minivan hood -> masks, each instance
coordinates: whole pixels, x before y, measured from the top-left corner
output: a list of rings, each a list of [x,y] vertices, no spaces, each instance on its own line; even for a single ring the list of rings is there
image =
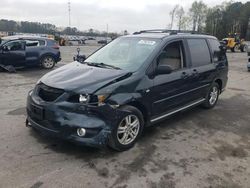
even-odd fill
[[[56,88],[61,89],[63,89],[67,91],[82,92],[88,93],[90,94],[103,87],[104,86],[109,85],[109,83],[114,81],[119,78],[119,81],[121,77],[127,78],[126,77],[126,75],[130,75],[128,71],[121,70],[102,68],[91,66],[77,62],[73,62],[67,65],[66,65],[48,73],[42,77],[40,81],[46,85]]]

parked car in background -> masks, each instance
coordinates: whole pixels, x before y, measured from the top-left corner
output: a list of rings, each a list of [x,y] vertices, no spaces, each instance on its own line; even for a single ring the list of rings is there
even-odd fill
[[[116,150],[121,151],[132,148],[142,133],[145,127],[154,125],[172,115],[176,113],[190,108],[199,105],[209,109],[214,107],[217,103],[219,96],[225,88],[228,80],[228,63],[226,55],[226,48],[220,45],[219,41],[214,36],[183,33],[162,30],[142,31],[136,34],[124,36],[116,39],[94,53],[83,62],[74,62],[52,71],[41,78],[33,90],[29,92],[27,100],[27,119],[26,124],[46,134],[56,136],[76,142],[92,146],[107,145]]]
[[[96,43],[101,44],[107,44],[108,43],[107,40],[106,40],[102,39],[104,40],[100,40]]]
[[[61,60],[59,47],[55,40],[50,39],[41,37],[27,36],[12,36],[10,37],[2,37],[0,45],[0,64],[3,66],[11,65],[15,67],[21,67],[41,65],[44,69],[50,69],[54,67],[56,63]]]

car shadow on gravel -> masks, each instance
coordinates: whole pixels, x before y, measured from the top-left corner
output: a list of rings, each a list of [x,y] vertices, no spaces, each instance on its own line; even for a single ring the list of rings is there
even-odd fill
[[[243,120],[247,121],[248,116],[247,116],[246,112],[248,105],[249,100],[245,99],[242,95],[238,95],[228,99],[224,99],[219,101],[217,106],[213,109],[209,110],[204,109],[199,106],[176,114],[163,121],[159,123],[154,126],[146,128],[143,134],[136,145],[138,145],[137,149],[143,148],[154,144],[156,139],[161,139],[165,140],[172,139],[176,135],[180,135],[186,129],[193,129],[194,134],[200,135],[201,133],[204,134],[204,130],[208,134],[213,134],[219,130],[226,132],[233,132],[240,135],[245,133],[245,131],[250,129],[243,124],[242,123],[241,128],[235,126],[234,122]],[[43,144],[45,149],[50,149],[56,152],[68,154],[73,155],[77,158],[85,158],[83,157],[92,158],[108,158],[115,155],[120,153],[107,148],[109,147],[97,148],[89,147],[75,144],[68,141],[43,136],[35,131],[30,131],[31,136],[33,136],[39,143]],[[192,122],[190,123],[186,125],[185,122]],[[168,134],[169,131],[172,134]]]
[[[100,148],[85,146],[76,144],[69,141],[51,137],[47,136],[44,135],[32,128],[30,128],[30,135],[35,138],[37,142],[43,145],[44,145],[44,149],[47,149],[55,151],[55,152],[70,155],[75,156],[75,158],[93,158],[91,159],[103,157],[104,158],[109,156],[113,156],[116,152],[111,150],[111,149],[104,147],[105,148]]]

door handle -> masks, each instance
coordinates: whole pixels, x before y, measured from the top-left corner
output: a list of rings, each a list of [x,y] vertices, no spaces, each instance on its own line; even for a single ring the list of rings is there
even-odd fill
[[[189,76],[190,75],[185,72],[182,72],[181,77],[183,79],[187,79]]]
[[[198,77],[199,75],[199,71],[198,73],[197,69],[193,69],[192,77],[193,76],[194,77]]]

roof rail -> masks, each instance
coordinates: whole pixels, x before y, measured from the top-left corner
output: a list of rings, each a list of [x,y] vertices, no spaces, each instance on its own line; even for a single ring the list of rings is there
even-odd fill
[[[133,33],[134,35],[138,34],[147,33],[169,33],[170,35],[186,33],[193,34],[203,34],[207,35],[207,33],[202,33],[197,31],[185,30],[176,30],[160,29],[154,29],[152,30],[142,30],[138,32]]]

